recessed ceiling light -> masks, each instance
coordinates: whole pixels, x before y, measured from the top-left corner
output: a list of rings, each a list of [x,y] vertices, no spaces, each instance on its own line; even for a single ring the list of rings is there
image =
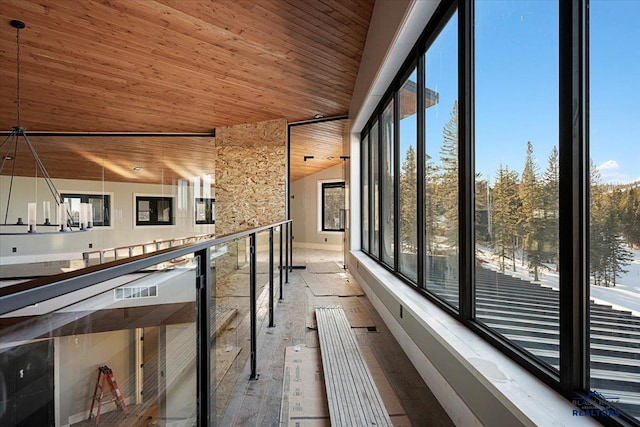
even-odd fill
[[[329,156],[328,155],[327,160],[332,160],[335,158],[333,156]]]
[[[136,171],[141,171],[142,169],[142,167],[138,166],[133,167],[133,170]]]
[[[4,159],[7,160],[13,160],[13,156],[9,155],[5,155]]]
[[[318,113],[314,115],[314,119],[320,119],[324,117],[322,114]]]

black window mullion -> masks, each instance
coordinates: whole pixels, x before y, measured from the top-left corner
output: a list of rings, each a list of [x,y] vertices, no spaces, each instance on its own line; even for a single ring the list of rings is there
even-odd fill
[[[425,53],[423,49],[418,57],[417,66],[417,139],[416,143],[417,171],[417,234],[418,257],[417,260],[417,286],[423,290],[425,287],[425,274],[424,270],[426,253],[425,242],[425,173],[425,139],[426,131],[425,127],[426,123],[425,116],[425,76],[424,72],[425,68]]]
[[[373,251],[373,246],[375,230],[374,215],[373,216],[375,203],[374,201],[375,187],[373,178],[374,178],[373,152],[372,131],[372,123],[369,127],[368,137],[369,141],[369,202],[369,254],[377,258],[378,258],[378,254]]]
[[[324,182],[321,186],[321,222],[320,227],[322,231],[325,231],[325,219],[326,221],[325,214],[325,197],[326,199],[325,192],[327,188],[327,187],[325,183]]]
[[[378,155],[377,153],[378,183],[378,192],[377,190],[378,203],[378,252],[375,257],[384,264],[382,253],[383,254],[384,243],[383,228],[383,214],[382,210],[383,198],[382,199],[383,191],[383,179],[382,174],[383,170],[381,166],[383,157],[383,149],[382,136],[383,134],[382,117],[384,111],[384,107],[377,113],[377,147]]]
[[[394,218],[393,229],[394,238],[394,252],[393,267],[394,271],[398,272],[399,268],[400,248],[401,244],[400,237],[400,194],[400,153],[399,144],[400,134],[399,136],[400,120],[399,113],[400,109],[399,84],[398,86],[398,90],[394,91],[393,102],[394,102],[393,115],[393,139],[392,143],[394,170],[394,182],[393,189],[394,193],[393,197],[394,203]]]
[[[373,249],[373,245],[375,229],[374,218],[373,214],[375,205],[373,196],[375,192],[373,177],[374,177],[373,164],[373,149],[372,139],[371,124],[368,130],[368,151],[369,155],[368,159],[369,163],[368,173],[369,177],[369,254],[377,258],[377,254],[374,253]]]
[[[364,219],[365,217],[364,210],[369,208],[364,205],[364,188],[365,190],[364,182],[365,184],[364,175],[364,165],[368,160],[364,155],[365,134],[361,131],[360,150],[360,207],[361,205],[360,222],[361,226],[360,233],[360,249],[364,251],[364,240],[365,236],[363,226],[365,222]]]
[[[458,147],[459,163],[458,177],[459,181],[459,243],[460,247],[459,266],[459,315],[464,320],[471,320],[475,315],[475,256],[474,252],[475,244],[474,219],[475,215],[474,192],[475,183],[474,162],[474,38],[474,0],[464,0],[459,3],[458,37],[458,64],[459,70],[458,91],[459,107],[458,111],[459,135]]]
[[[589,388],[589,338],[588,209],[588,188],[589,182],[588,157],[588,107],[587,0],[559,1],[559,199],[559,237],[560,293],[559,297],[560,311],[560,388],[562,393],[569,398]]]

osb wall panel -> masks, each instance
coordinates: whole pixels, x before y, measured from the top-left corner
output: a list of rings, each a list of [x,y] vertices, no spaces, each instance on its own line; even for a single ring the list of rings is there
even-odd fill
[[[286,120],[273,121],[225,128],[217,130],[216,149],[216,234],[222,235],[255,227],[283,220],[285,216],[286,152]]]
[[[287,123],[285,119],[280,119],[271,121],[238,125],[229,127],[216,128],[216,142],[217,146],[233,146],[252,147],[275,146],[286,146],[287,130]]]

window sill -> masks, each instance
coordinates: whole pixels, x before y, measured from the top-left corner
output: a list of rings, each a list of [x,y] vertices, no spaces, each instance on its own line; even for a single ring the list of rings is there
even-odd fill
[[[456,425],[601,425],[589,417],[573,416],[574,405],[456,320],[360,251],[351,251],[348,267],[372,303],[443,407]]]

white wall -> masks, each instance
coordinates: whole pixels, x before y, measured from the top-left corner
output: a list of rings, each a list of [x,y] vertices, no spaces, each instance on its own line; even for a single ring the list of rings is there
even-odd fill
[[[59,419],[60,425],[65,426],[86,420],[89,414],[99,366],[106,365],[112,369],[116,380],[126,402],[130,403],[132,398],[134,369],[132,355],[133,342],[134,338],[132,330],[119,331],[61,337],[57,341],[55,351],[59,353],[60,366],[53,368],[60,372],[59,381],[55,386],[55,393],[59,395],[60,403]],[[115,409],[115,404],[111,403],[110,391],[106,389],[106,397],[105,402],[109,402],[103,405],[102,412],[110,411]]]
[[[191,182],[185,181],[182,189],[177,185],[141,184],[55,179],[55,185],[60,193],[73,193],[108,194],[111,199],[111,225],[107,227],[97,227],[85,232],[63,233],[47,233],[51,228],[39,227],[37,235],[1,235],[0,240],[0,265],[24,262],[45,261],[59,259],[70,259],[69,255],[73,253],[73,259],[81,259],[81,252],[138,244],[155,240],[163,240],[215,232],[214,225],[196,225],[194,215],[194,188]],[[42,201],[50,201],[53,217],[50,221],[55,222],[55,204],[52,196],[42,179],[15,177],[12,190],[10,207],[7,223],[14,223],[19,216],[27,223],[27,203],[37,201],[38,224],[43,222]],[[136,195],[170,196],[174,198],[175,225],[167,226],[135,226],[135,199]],[[9,176],[0,176],[0,210],[3,224],[9,186]],[[0,232],[26,232],[27,226],[3,226]]]
[[[344,232],[321,232],[321,221],[319,217],[321,206],[318,198],[322,196],[318,186],[323,182],[338,181],[343,181],[343,165],[339,164],[291,183],[290,192],[290,206],[293,225],[294,247],[303,248],[332,250],[341,252]]]

